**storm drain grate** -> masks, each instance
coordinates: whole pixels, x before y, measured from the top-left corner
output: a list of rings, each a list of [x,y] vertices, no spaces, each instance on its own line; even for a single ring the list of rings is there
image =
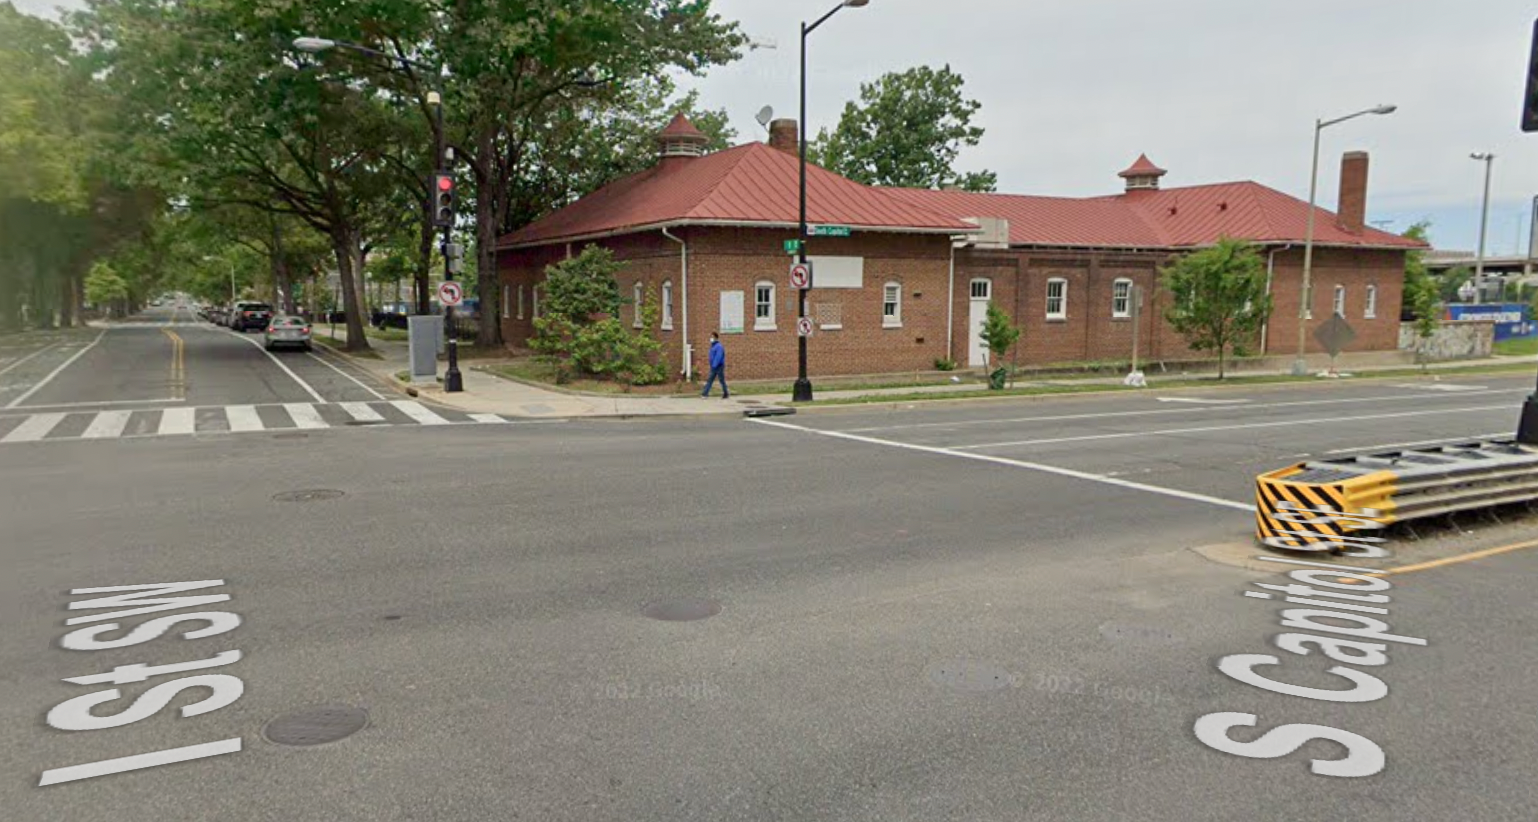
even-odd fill
[[[368,722],[367,712],[363,709],[350,706],[328,705],[301,709],[278,717],[269,722],[263,733],[270,742],[290,746],[313,746],[336,741],[349,736],[364,728]]]
[[[653,619],[664,621],[697,621],[715,616],[722,612],[722,604],[712,599],[681,599],[651,603],[642,610],[644,615]]]
[[[271,498],[275,501],[282,502],[311,502],[335,499],[345,496],[345,492],[332,489],[313,489],[278,493]]]

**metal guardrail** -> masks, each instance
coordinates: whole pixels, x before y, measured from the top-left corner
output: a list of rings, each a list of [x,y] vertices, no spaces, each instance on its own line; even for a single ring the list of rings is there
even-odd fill
[[[1419,449],[1383,452],[1347,458],[1306,462],[1258,476],[1256,491],[1257,539],[1284,540],[1300,550],[1398,522],[1538,500],[1538,447],[1520,445],[1513,440],[1486,440]],[[1338,512],[1343,516],[1332,518],[1322,512]]]

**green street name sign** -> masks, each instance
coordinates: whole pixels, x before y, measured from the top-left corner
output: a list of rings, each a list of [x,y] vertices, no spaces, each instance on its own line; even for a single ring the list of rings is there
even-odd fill
[[[784,240],[784,250],[786,254],[796,254],[800,251],[801,242],[799,239]]]
[[[817,226],[811,226],[809,229],[809,235],[815,237],[850,237],[852,232],[850,226],[822,225]]]

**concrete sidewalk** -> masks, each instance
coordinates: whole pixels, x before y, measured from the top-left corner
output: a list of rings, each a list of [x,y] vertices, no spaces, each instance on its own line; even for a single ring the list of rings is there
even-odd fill
[[[645,395],[607,395],[552,390],[481,371],[474,362],[462,362],[463,393],[445,394],[440,384],[409,386],[419,397],[461,410],[534,418],[566,418],[739,415],[751,409],[783,408],[791,405],[786,394],[736,394],[730,399]],[[990,395],[986,384],[966,375],[959,382],[907,387],[816,391],[816,400],[894,397],[911,398],[915,395]],[[1402,373],[1406,379],[1418,376],[1422,369],[1401,352],[1371,352],[1341,355],[1336,366],[1343,379],[1357,371]],[[409,350],[406,342],[370,338],[370,344],[381,359],[354,357],[349,359],[389,383],[400,385],[394,376],[409,369]],[[1025,377],[1015,380],[1015,388],[1100,385],[1109,388],[1122,386],[1123,374],[1099,377]],[[1230,377],[1278,376],[1286,373],[1291,358],[1272,358],[1229,370]],[[1432,364],[1426,369],[1432,374],[1449,369],[1521,363],[1532,357],[1497,357]],[[1149,389],[1158,389],[1161,383],[1195,379],[1208,374],[1179,372],[1160,373],[1156,367],[1145,373]],[[1310,359],[1316,373],[1322,373],[1328,358]],[[317,336],[331,336],[329,326],[316,326]],[[345,329],[337,328],[336,339],[346,341]],[[1211,387],[1224,387],[1214,380]]]

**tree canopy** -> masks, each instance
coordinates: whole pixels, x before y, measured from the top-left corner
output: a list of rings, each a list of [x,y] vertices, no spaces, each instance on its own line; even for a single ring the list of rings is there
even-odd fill
[[[1252,245],[1241,240],[1223,238],[1216,246],[1185,255],[1161,270],[1161,283],[1171,294],[1171,304],[1164,314],[1174,329],[1185,337],[1192,350],[1217,352],[1220,380],[1226,375],[1226,359],[1231,354],[1243,357],[1249,344],[1264,325],[1272,310],[1272,298],[1266,291],[1265,263]]]
[[[997,175],[990,171],[960,173],[954,168],[963,148],[978,146],[985,130],[971,123],[982,104],[963,96],[964,79],[947,66],[937,70],[926,65],[884,75],[874,82],[861,85],[859,102],[847,102],[838,125],[830,132],[824,129],[809,147],[809,156],[820,166],[867,185],[936,188],[955,186],[968,191],[990,192],[996,190]]]

